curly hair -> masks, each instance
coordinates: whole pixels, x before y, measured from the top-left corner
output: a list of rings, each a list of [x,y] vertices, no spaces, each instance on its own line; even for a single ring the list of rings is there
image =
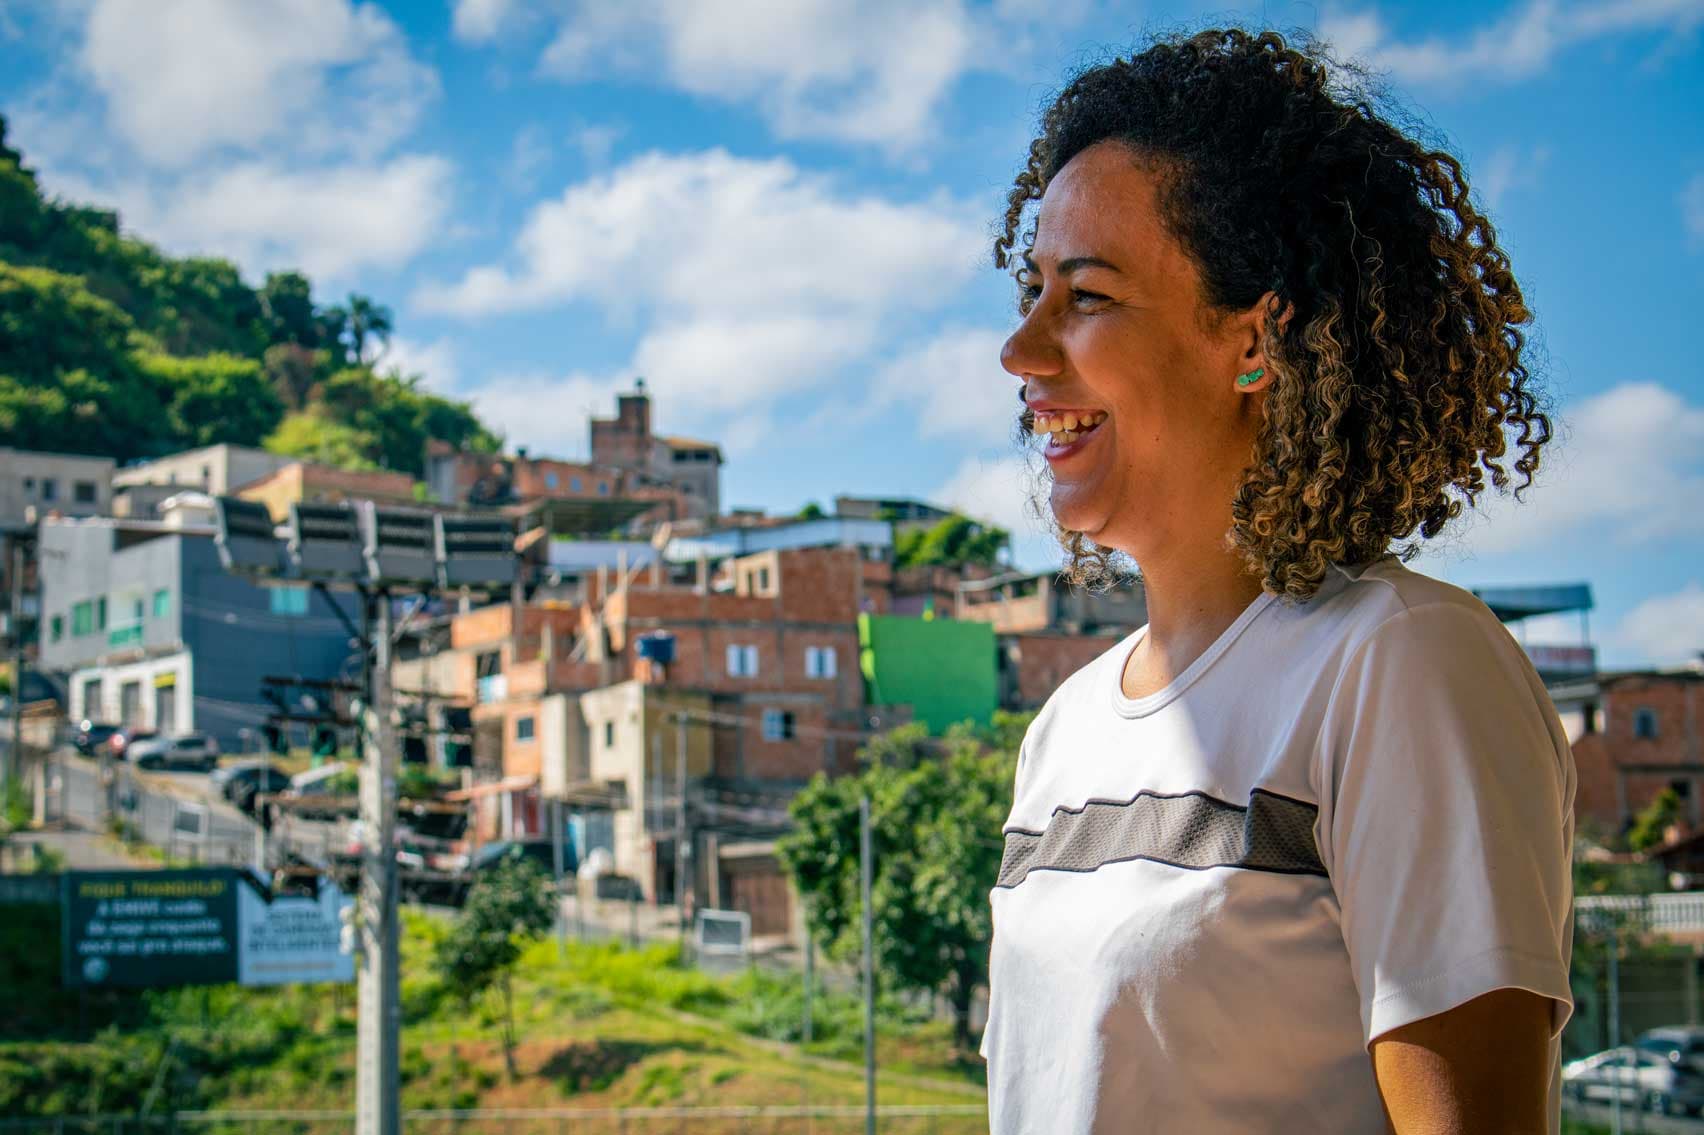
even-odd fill
[[[1517,476],[1516,497],[1530,484],[1552,430],[1538,394],[1530,387],[1525,326],[1532,318],[1491,224],[1472,202],[1461,164],[1450,153],[1421,144],[1380,113],[1366,76],[1307,37],[1217,29],[1160,38],[1140,54],[1083,70],[1044,111],[1025,168],[1015,178],[993,259],[999,268],[1015,269],[1035,240],[1025,212],[1072,157],[1103,140],[1120,143],[1161,176],[1161,218],[1199,271],[1207,304],[1221,312],[1245,310],[1270,291],[1277,296],[1261,332],[1270,385],[1250,465],[1233,499],[1229,540],[1268,591],[1297,602],[1313,596],[1332,563],[1360,563],[1395,550],[1405,559],[1441,529],[1490,484],[1502,491]],[[1123,574],[1087,535],[1054,529],[1070,559],[1062,575],[1096,590]],[[1026,410],[1018,430],[1027,440],[1034,422]]]

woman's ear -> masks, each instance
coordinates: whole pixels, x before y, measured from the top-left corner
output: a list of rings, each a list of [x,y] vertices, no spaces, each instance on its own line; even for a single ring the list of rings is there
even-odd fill
[[[1239,392],[1250,393],[1267,390],[1272,385],[1273,377],[1262,348],[1267,336],[1267,322],[1280,303],[1277,294],[1269,291],[1243,313],[1241,320],[1245,337],[1244,349],[1238,360],[1241,369],[1235,378],[1235,387]],[[1293,305],[1286,305],[1276,319],[1281,329],[1293,314]]]

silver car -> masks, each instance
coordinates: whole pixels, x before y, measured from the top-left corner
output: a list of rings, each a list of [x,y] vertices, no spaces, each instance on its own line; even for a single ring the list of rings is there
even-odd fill
[[[138,741],[126,747],[125,757],[137,767],[145,769],[186,769],[211,772],[218,764],[219,752],[217,741],[209,735],[202,733],[186,733],[167,738],[159,737]]]
[[[1704,1078],[1687,1065],[1674,1063],[1665,1056],[1633,1046],[1623,1046],[1566,1063],[1561,1070],[1563,1093],[1577,1102],[1596,1100],[1610,1101],[1619,1097],[1623,1102],[1665,1114],[1697,1113],[1704,1105]]]

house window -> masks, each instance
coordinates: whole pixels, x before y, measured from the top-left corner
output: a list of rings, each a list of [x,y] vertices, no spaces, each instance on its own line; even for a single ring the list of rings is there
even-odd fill
[[[89,634],[94,630],[93,605],[91,601],[82,601],[74,604],[72,611],[72,635],[81,636]]]
[[[1594,703],[1585,703],[1582,708],[1582,729],[1584,734],[1595,734],[1598,729],[1598,706]]]
[[[608,496],[610,491],[608,482],[600,481],[598,484],[598,494]]]
[[[76,481],[74,485],[73,496],[74,501],[79,504],[94,504],[97,499],[97,487],[95,483],[90,481]]]
[[[615,744],[615,725],[613,720],[604,722],[604,746],[607,748],[613,748]]]
[[[154,592],[152,599],[152,615],[156,618],[163,618],[168,616],[170,611],[170,591],[166,589],[159,589]]]
[[[727,672],[730,677],[755,677],[758,673],[758,649],[756,645],[731,644],[727,648],[726,660]]]
[[[62,639],[64,631],[64,619],[62,615],[55,615],[50,618],[50,641],[56,643]]]
[[[789,740],[795,737],[795,718],[793,713],[779,710],[765,710],[762,719],[762,732],[764,740],[773,741]]]
[[[268,587],[270,613],[275,615],[290,616],[305,616],[308,608],[308,590],[300,588]]]
[[[559,487],[559,478],[556,472],[552,471],[546,473],[544,478],[547,489],[554,491]]]
[[[757,586],[759,592],[768,592],[770,585],[770,573],[767,567],[758,569]]]
[[[95,616],[96,622],[95,630],[104,631],[108,624],[108,599],[103,596],[96,599],[96,612]]]
[[[41,487],[40,495],[43,502],[51,502],[57,499],[57,483],[55,478],[43,478],[40,483]]]
[[[24,477],[22,480],[23,489],[26,494],[34,493],[36,483],[34,477]]]
[[[1640,707],[1635,710],[1633,717],[1633,733],[1636,738],[1645,739],[1655,739],[1659,736],[1657,713],[1652,707]]]
[[[534,740],[535,730],[535,718],[531,715],[516,719],[515,738],[517,742],[530,742]]]
[[[583,489],[583,483],[581,478],[573,476],[570,480],[570,490],[575,493],[580,493]]]
[[[812,647],[806,648],[806,674],[808,678],[831,679],[835,677],[837,672],[836,651],[834,647]]]

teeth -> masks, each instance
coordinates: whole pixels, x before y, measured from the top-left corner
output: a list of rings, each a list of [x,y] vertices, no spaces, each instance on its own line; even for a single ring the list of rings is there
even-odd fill
[[[1069,444],[1082,434],[1101,423],[1107,416],[1105,412],[1089,411],[1080,415],[1070,412],[1059,414],[1035,414],[1033,420],[1032,432],[1036,434],[1050,434],[1054,444]]]

